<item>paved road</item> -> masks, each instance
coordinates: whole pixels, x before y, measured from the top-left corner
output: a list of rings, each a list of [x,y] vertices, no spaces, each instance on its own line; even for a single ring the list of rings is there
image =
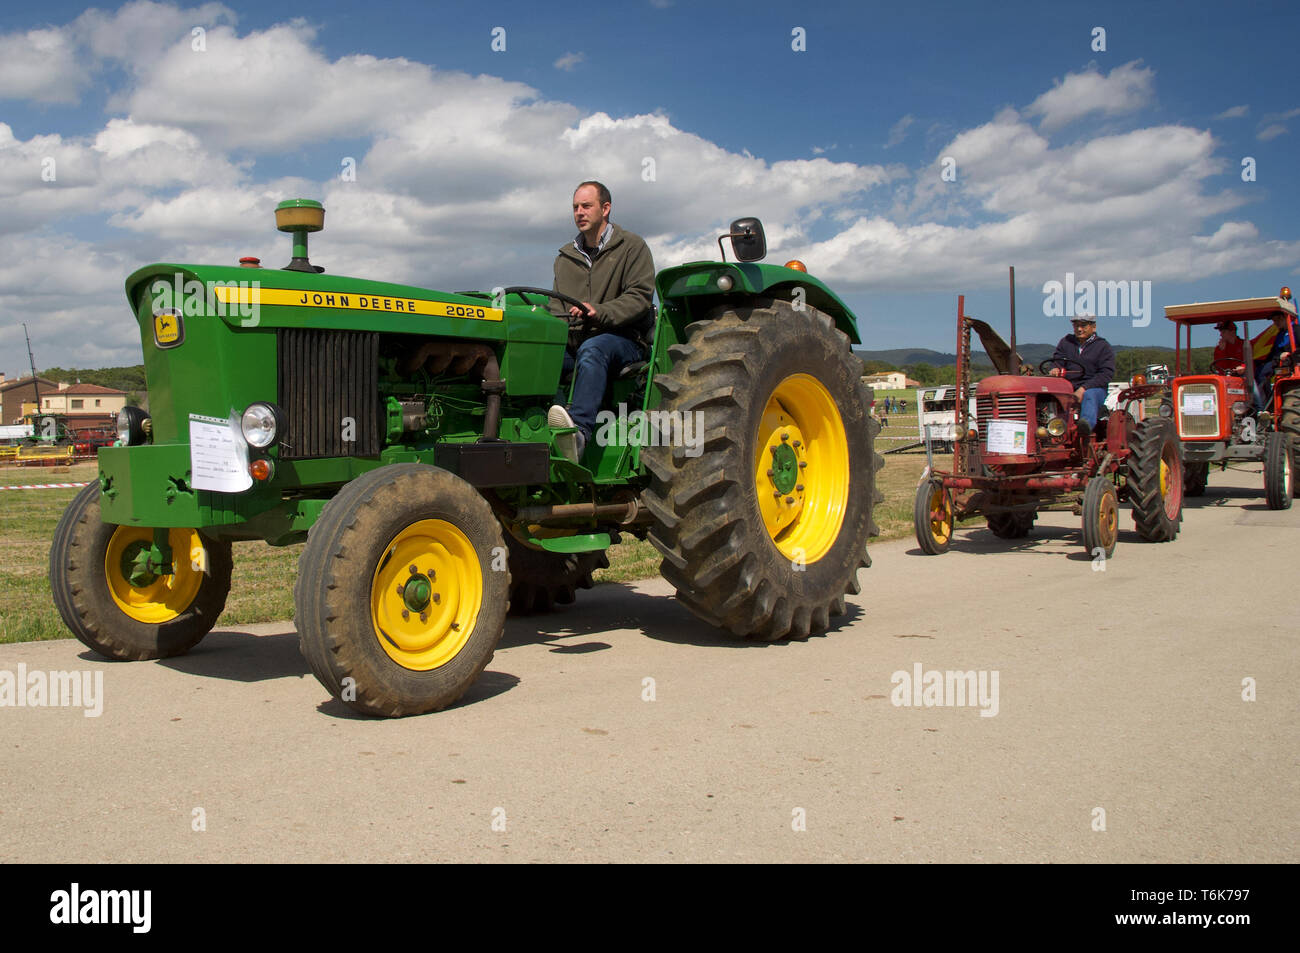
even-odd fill
[[[1075,518],[1056,513],[1023,545],[998,542],[984,530],[965,530],[945,557],[923,558],[911,541],[879,545],[843,627],[801,644],[753,645],[722,640],[669,598],[662,582],[600,587],[555,616],[512,621],[490,668],[458,707],[441,714],[395,721],[360,719],[326,696],[300,658],[291,624],[215,632],[186,658],[160,663],[108,664],[71,641],[0,646],[0,671],[78,669],[103,672],[103,711],[96,719],[72,709],[0,708],[0,861],[1160,861],[1295,861],[1300,858],[1295,600],[1271,595],[1293,587],[1300,512],[1264,510],[1258,475],[1215,476],[1210,494],[1187,510],[1183,536],[1170,545],[1141,544],[1129,530],[1103,573],[1081,552]],[[998,714],[982,717],[979,708],[894,706],[891,674],[922,669],[998,673]],[[1242,701],[1244,678],[1256,679],[1256,701]],[[656,700],[642,700],[651,677]]]

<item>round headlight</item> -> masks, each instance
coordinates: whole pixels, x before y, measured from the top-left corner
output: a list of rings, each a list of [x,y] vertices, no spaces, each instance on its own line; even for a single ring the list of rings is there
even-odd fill
[[[131,446],[137,446],[148,442],[150,417],[142,408],[135,406],[127,406],[118,412],[116,419],[117,436],[122,445]]]
[[[1244,416],[1247,409],[1246,402],[1238,401],[1232,405],[1232,410],[1235,416]]]
[[[1171,403],[1161,401],[1158,412],[1160,417],[1173,418],[1173,406]]]
[[[274,445],[282,434],[283,415],[275,405],[263,402],[255,402],[244,411],[241,421],[241,431],[244,438],[255,449],[264,449]]]
[[[719,290],[726,292],[731,290],[734,284],[734,278],[730,275],[725,274],[719,276],[716,281],[716,284]]]
[[[1047,432],[1053,437],[1061,437],[1066,431],[1066,422],[1061,416],[1054,416],[1048,422],[1046,426]]]

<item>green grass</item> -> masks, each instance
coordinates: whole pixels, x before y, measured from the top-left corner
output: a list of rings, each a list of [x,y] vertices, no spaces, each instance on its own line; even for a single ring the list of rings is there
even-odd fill
[[[53,606],[48,580],[49,547],[55,527],[64,510],[79,490],[73,489],[0,491],[0,644],[72,637]],[[294,612],[292,591],[302,544],[276,548],[260,542],[235,543],[232,588],[218,625],[236,625],[292,619]],[[884,539],[902,538],[912,533],[912,507],[916,484],[924,464],[924,454],[889,455],[878,479],[886,501],[876,507],[876,519]],[[650,543],[629,537],[609,551],[611,567],[595,572],[594,579],[599,582],[624,582],[657,576],[660,556]],[[95,464],[83,464],[70,468],[0,468],[0,485],[89,481],[95,477]]]

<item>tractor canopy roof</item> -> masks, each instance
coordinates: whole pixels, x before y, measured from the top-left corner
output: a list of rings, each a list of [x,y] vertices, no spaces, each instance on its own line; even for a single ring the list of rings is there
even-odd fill
[[[1270,320],[1273,314],[1280,310],[1295,318],[1297,311],[1294,301],[1277,296],[1164,306],[1166,318],[1179,324],[1194,325],[1212,324],[1224,320]]]

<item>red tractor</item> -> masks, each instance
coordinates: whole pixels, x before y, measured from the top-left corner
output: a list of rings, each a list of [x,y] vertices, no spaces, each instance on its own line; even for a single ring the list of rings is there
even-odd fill
[[[1211,464],[1224,469],[1231,463],[1262,461],[1265,499],[1269,509],[1287,509],[1292,503],[1295,458],[1300,449],[1300,368],[1295,360],[1297,310],[1289,288],[1283,287],[1279,296],[1167,306],[1165,315],[1176,324],[1175,373],[1169,400],[1161,405],[1161,415],[1173,418],[1182,442],[1186,496],[1200,496],[1206,489]],[[1242,355],[1217,358],[1208,374],[1191,373],[1191,331],[1194,326],[1242,322]],[[1286,336],[1278,343],[1290,357],[1275,364],[1270,381],[1260,380],[1262,386],[1272,385],[1272,394],[1266,403],[1257,402],[1256,365],[1266,358],[1266,353],[1281,334]],[[1260,344],[1252,347],[1249,330],[1251,321],[1275,321],[1277,328],[1273,337],[1260,336]]]
[[[948,551],[958,521],[985,516],[990,530],[1001,539],[1026,537],[1040,510],[1069,509],[1082,517],[1083,544],[1091,555],[1112,556],[1118,540],[1120,499],[1129,500],[1139,536],[1153,543],[1174,540],[1180,527],[1183,490],[1182,461],[1173,422],[1158,416],[1139,421],[1128,410],[1131,404],[1161,393],[1165,387],[1147,383],[1140,374],[1118,397],[1118,406],[1089,433],[1079,429],[1079,404],[1072,385],[1062,377],[1035,376],[1014,350],[1014,312],[1010,348],[987,323],[965,315],[963,295],[958,300],[957,387],[958,437],[951,472],[929,467],[917,490],[914,509],[915,535],[924,553],[934,555]],[[977,382],[973,421],[970,406],[970,330],[977,331],[998,374]],[[1039,373],[1047,376],[1052,359],[1041,363]]]

